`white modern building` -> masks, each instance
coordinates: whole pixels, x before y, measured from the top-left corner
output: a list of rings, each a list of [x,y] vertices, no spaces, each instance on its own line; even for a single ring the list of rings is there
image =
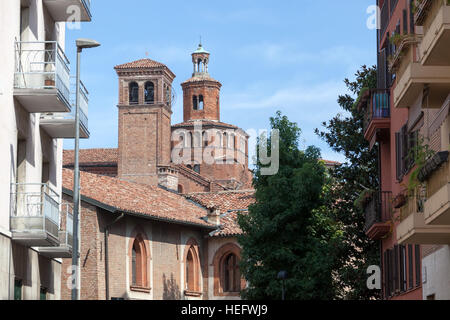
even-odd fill
[[[72,231],[72,205],[62,202],[61,193],[62,158],[63,138],[74,138],[74,85],[75,63],[71,64],[65,54],[65,43],[66,21],[91,21],[90,0],[0,0],[0,46],[1,50],[0,97],[0,182],[0,299],[59,299],[61,287],[61,266],[61,258],[71,257]],[[88,138],[87,111],[88,101],[87,90],[82,86],[80,106],[81,137]]]

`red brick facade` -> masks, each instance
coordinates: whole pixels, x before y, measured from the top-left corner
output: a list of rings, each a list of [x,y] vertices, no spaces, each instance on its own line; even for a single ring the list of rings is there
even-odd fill
[[[182,83],[183,93],[184,123],[171,126],[172,82],[175,76],[165,65],[147,58],[114,67],[119,78],[119,126],[118,149],[93,149],[80,151],[81,186],[81,240],[80,249],[81,299],[96,299],[110,298],[131,299],[238,299],[241,283],[232,283],[230,288],[217,287],[218,271],[223,263],[222,255],[233,253],[227,270],[236,280],[240,249],[235,238],[241,231],[236,225],[237,211],[246,210],[249,201],[239,199],[239,195],[225,191],[248,189],[251,185],[251,173],[248,168],[248,135],[238,127],[220,122],[220,83],[208,75],[209,54],[200,46],[193,55],[194,71],[192,78]],[[64,158],[63,183],[66,201],[70,202],[73,183],[73,152],[65,151]],[[180,129],[187,133],[181,147],[193,146],[188,163],[174,163],[172,155],[180,147],[172,138],[173,132]],[[71,259],[63,259],[62,299],[70,299],[70,289],[67,285],[71,271]],[[206,146],[214,162],[208,164],[202,160]],[[205,204],[205,195],[219,192],[221,197],[211,197],[211,203]],[[227,210],[235,210],[234,213],[217,210],[221,203],[227,203]],[[213,136],[205,140],[207,130],[215,130]],[[188,198],[188,194],[203,194],[197,198]],[[223,221],[217,213],[223,214]],[[223,161],[226,154],[228,162]]]

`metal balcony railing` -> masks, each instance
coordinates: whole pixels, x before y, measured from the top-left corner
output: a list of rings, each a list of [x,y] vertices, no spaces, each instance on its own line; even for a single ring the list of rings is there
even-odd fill
[[[57,89],[60,97],[68,103],[70,96],[70,74],[69,61],[63,50],[56,41],[26,42],[16,41],[15,46],[15,71],[14,88],[19,89]]]
[[[386,222],[391,219],[392,213],[392,192],[388,191],[378,191],[373,194],[372,198],[368,204],[365,209],[365,231],[367,231],[376,223]]]
[[[377,89],[372,91],[369,102],[365,111],[364,126],[364,132],[367,130],[371,122],[376,119],[390,119],[390,95],[389,90],[385,89]]]
[[[58,239],[59,234],[60,216],[59,205],[60,207],[59,195],[46,184],[29,184],[13,183],[11,186],[11,212],[10,216],[11,228],[11,233],[29,234],[38,233],[51,235],[54,239]]]

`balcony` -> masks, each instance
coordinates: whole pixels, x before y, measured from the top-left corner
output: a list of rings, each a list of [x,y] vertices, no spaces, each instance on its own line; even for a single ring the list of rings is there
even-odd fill
[[[437,1],[430,6],[430,17],[424,18],[426,22],[424,28],[425,34],[420,46],[421,51],[423,55],[421,61],[423,65],[429,65],[450,66],[450,4],[446,4],[442,1]]]
[[[43,255],[49,258],[72,258],[73,238],[73,209],[72,205],[67,203],[62,205],[59,236],[59,241],[60,245],[55,247],[42,247],[38,248],[39,252]]]
[[[59,246],[59,195],[45,184],[11,184],[11,204],[10,225],[12,240],[29,247],[34,247]]]
[[[403,244],[450,244],[450,226],[430,226],[425,223],[424,208],[424,197],[410,196],[405,206],[401,208],[401,212],[400,217],[401,221],[397,226],[396,230],[398,243]]]
[[[75,124],[76,102],[76,79],[72,78],[70,102],[72,106],[70,113],[45,113],[41,114],[40,125],[42,129],[44,129],[51,138],[75,138]],[[83,83],[80,80],[80,107],[79,111],[80,127],[80,138],[89,138],[90,134],[88,127],[88,92]]]
[[[91,9],[91,0],[43,0],[43,1],[52,17],[53,17],[54,21],[67,22],[78,22],[73,20],[75,15],[79,15],[78,21],[83,22],[90,22],[92,17],[90,9]]]
[[[30,113],[54,112],[69,112],[71,109],[70,100],[70,75],[69,62],[63,51],[57,42],[51,41],[47,42],[15,42],[15,66],[14,89],[14,96],[19,103]]]
[[[434,66],[423,66],[421,63],[411,60],[402,73],[397,75],[396,84],[393,94],[394,98],[394,106],[397,108],[408,108],[415,103],[418,97],[425,91],[428,96],[427,103],[427,108],[440,108],[450,92],[450,67]]]
[[[415,25],[419,25],[420,26],[422,25],[429,10],[433,1],[434,0],[416,0],[416,11],[414,15],[414,21]]]
[[[438,153],[431,159],[427,163],[421,171],[419,177],[423,176],[427,183],[427,200],[425,204],[424,212],[425,222],[430,225],[446,225],[450,227],[450,165],[448,161],[449,153],[447,151]]]
[[[389,133],[390,123],[390,95],[389,90],[385,89],[379,89],[375,90],[371,90],[370,95],[366,99],[362,98],[362,105],[365,113],[363,126],[365,139],[370,142],[375,136],[384,132],[387,134]]]
[[[374,240],[378,240],[382,238],[388,234],[391,230],[391,226],[390,219],[391,221],[392,208],[391,204],[392,200],[392,192],[377,192],[373,194],[372,198],[365,208],[365,233],[369,238]]]

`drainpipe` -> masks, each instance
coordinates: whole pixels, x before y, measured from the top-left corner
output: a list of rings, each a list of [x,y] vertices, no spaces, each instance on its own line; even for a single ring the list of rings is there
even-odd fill
[[[105,247],[105,288],[106,300],[110,300],[109,293],[109,265],[108,258],[109,260],[108,249],[108,244],[109,230],[111,226],[112,226],[124,217],[124,213],[120,213],[122,214],[118,217],[111,223],[105,227],[104,239]]]

